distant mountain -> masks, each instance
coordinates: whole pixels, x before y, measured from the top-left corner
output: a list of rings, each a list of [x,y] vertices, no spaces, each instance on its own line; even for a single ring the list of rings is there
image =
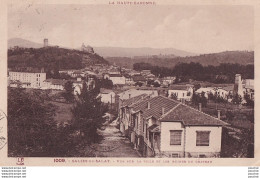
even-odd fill
[[[109,57],[105,58],[109,63],[114,64],[114,63],[122,67],[125,67],[132,68],[134,63],[148,63],[154,66],[166,67],[170,68],[174,67],[177,63],[188,63],[193,62],[202,64],[203,66],[214,65],[212,66],[217,66],[222,63],[237,63],[242,65],[253,64],[254,64],[254,52],[252,51],[226,51],[224,52],[208,54],[205,54],[194,56],[179,57],[175,56],[171,58],[169,58],[169,56],[158,55],[160,56],[154,56],[132,57],[134,58],[126,57]]]
[[[15,47],[13,46],[18,46],[24,48],[39,48],[43,47],[43,44],[36,43],[28,40],[26,40],[19,38],[11,38],[13,39],[9,39],[8,42],[8,48]]]
[[[93,47],[95,51],[99,54],[104,57],[128,57],[143,56],[162,55],[172,55],[184,57],[187,56],[192,56],[196,55],[196,54],[172,48],[161,48],[163,49],[157,48],[149,48],[145,47],[141,48],[132,48],[114,47]]]
[[[184,57],[187,56],[192,56],[196,55],[196,54],[172,48],[161,48],[163,49],[157,48],[149,48],[145,47],[141,48],[133,48],[113,47],[93,47],[95,52],[100,55],[104,57],[127,57],[142,56],[163,55],[171,55]],[[43,44],[38,43],[23,39],[19,38],[12,38],[8,40],[8,48],[12,47],[17,46],[25,48],[39,48],[43,47]]]

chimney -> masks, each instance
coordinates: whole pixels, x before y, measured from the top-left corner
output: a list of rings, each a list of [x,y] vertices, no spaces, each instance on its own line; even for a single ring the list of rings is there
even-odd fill
[[[131,94],[129,94],[129,98],[131,98]]]
[[[221,111],[219,110],[217,110],[218,116],[219,121],[221,117]]]
[[[201,111],[202,111],[202,103],[199,103],[198,110]]]
[[[150,102],[148,100],[147,104],[147,108],[150,109]]]
[[[166,108],[162,107],[162,115],[166,114],[165,113],[165,109]]]

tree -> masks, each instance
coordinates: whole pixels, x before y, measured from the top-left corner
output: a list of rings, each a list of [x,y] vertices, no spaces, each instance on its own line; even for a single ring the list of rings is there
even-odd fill
[[[244,98],[246,101],[246,105],[249,106],[254,107],[254,100],[250,98],[251,97],[247,94],[245,94]]]
[[[72,109],[72,112],[73,118],[71,123],[74,130],[79,133],[78,136],[86,141],[86,143],[90,143],[97,142],[99,139],[98,129],[101,129],[105,120],[104,115],[108,110],[106,106],[101,102],[101,98],[97,96],[99,93],[98,89],[96,89],[88,90],[86,84],[84,84],[83,87],[82,91],[80,95],[78,95],[78,99]]]
[[[44,156],[50,154],[53,150],[48,146],[52,144],[54,139],[57,127],[56,128],[56,123],[53,118],[55,110],[53,106],[45,103],[39,96],[39,92],[28,93],[27,94],[24,89],[9,89],[8,92],[8,156]]]
[[[71,81],[67,81],[65,84],[64,89],[66,90],[63,92],[63,96],[67,102],[72,102],[74,100],[73,89],[73,83]]]
[[[242,97],[238,94],[236,94],[233,96],[232,103],[236,104],[240,105],[238,104],[241,104],[242,100]]]
[[[57,123],[54,119],[55,112],[56,108],[52,104],[48,104],[42,96],[41,91],[37,91],[27,92],[23,89],[12,88],[8,90],[8,155],[12,157],[41,157],[45,157],[78,156],[79,154],[77,149],[76,149],[80,142],[74,139],[73,132],[70,125],[62,123]]]

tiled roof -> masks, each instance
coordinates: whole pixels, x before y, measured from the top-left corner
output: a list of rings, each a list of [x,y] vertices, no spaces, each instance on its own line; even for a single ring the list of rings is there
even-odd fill
[[[162,96],[158,96],[153,98],[152,98],[148,100],[145,100],[133,106],[133,110],[135,111],[139,111],[140,109],[143,113],[143,117],[146,118],[148,118],[153,117],[157,119],[161,117],[162,115],[162,108],[164,108],[164,113],[168,112],[171,109],[176,106],[179,102],[176,101],[166,97]],[[150,102],[150,109],[148,109],[148,102]]]
[[[200,126],[204,125],[221,126],[226,125],[228,124],[214,117],[199,111],[195,109],[183,104],[180,104],[177,106],[160,118],[160,121],[163,122],[182,122],[184,125],[189,126]]]
[[[190,87],[192,86],[186,85],[171,85],[169,88],[169,90],[186,90]]]
[[[123,100],[121,108],[122,107],[129,106],[130,105],[137,102],[142,99],[146,96],[148,95],[146,94],[142,94],[137,96],[124,100]]]

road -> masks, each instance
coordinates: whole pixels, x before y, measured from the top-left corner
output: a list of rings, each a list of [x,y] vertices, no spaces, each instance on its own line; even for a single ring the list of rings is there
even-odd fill
[[[97,157],[139,157],[139,155],[136,150],[134,150],[129,140],[121,135],[120,131],[116,128],[116,124],[115,121],[108,125],[107,125],[105,129],[99,132],[103,135],[104,139],[98,144],[95,144],[91,146],[92,149]]]

